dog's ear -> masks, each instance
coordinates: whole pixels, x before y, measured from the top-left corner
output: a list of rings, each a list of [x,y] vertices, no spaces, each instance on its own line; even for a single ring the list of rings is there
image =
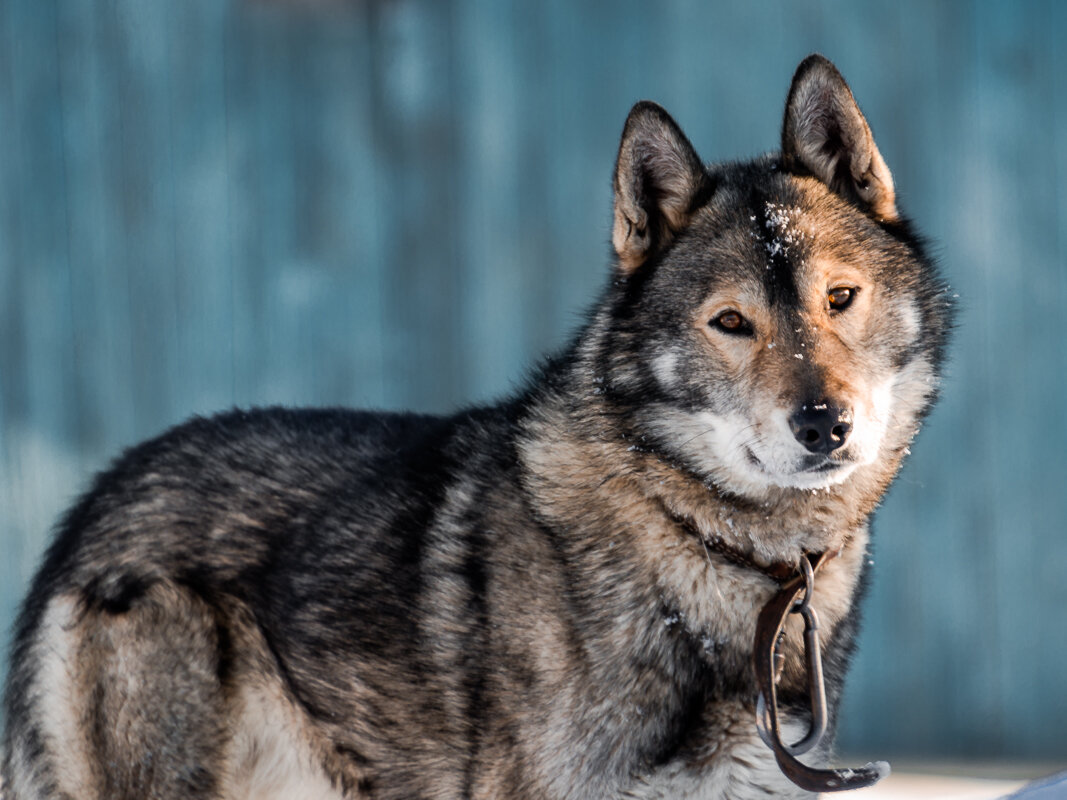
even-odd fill
[[[845,80],[830,61],[817,54],[804,59],[795,73],[786,106],[782,136],[782,150],[785,167],[791,171],[806,172],[821,180],[834,191],[868,210],[879,219],[893,221],[898,218],[892,177],[875,144],[872,133]]]
[[[644,101],[635,105],[627,118],[622,137],[615,170],[614,220],[612,241],[619,258],[620,269],[626,274],[634,272],[653,254],[663,248],[686,223],[708,180],[702,163],[688,140],[668,113],[655,103]]]

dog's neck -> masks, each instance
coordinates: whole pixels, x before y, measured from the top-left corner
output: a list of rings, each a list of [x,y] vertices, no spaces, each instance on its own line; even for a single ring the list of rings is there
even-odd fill
[[[630,449],[626,440],[611,436],[610,426],[596,411],[577,420],[578,404],[550,397],[524,420],[518,444],[525,485],[542,520],[556,532],[556,542],[584,596],[626,596],[634,614],[643,614],[650,628],[663,633],[681,625],[695,643],[715,642],[717,669],[742,685],[751,680],[752,645],[758,611],[778,589],[778,582],[766,573],[775,563],[798,564],[805,553],[839,552],[820,577],[816,598],[819,615],[829,632],[849,614],[865,563],[868,533],[864,518],[841,521],[843,499],[823,492],[804,498],[780,497],[773,503],[753,503],[724,495],[654,453]],[[795,688],[803,687],[803,646],[798,631],[790,630],[783,646],[790,665],[783,680]],[[742,559],[728,558],[703,545],[717,537]],[[618,622],[632,636],[638,630],[627,617]],[[635,638],[634,647],[647,646]]]
[[[611,409],[592,403],[588,410],[579,411],[563,392],[543,397],[535,413],[525,420],[519,449],[528,476],[527,485],[537,494],[540,507],[550,509],[551,516],[563,525],[606,528],[649,516],[687,520],[705,541],[716,540],[762,564],[797,563],[802,554],[836,550],[846,545],[866,521],[896,469],[880,477],[860,472],[842,485],[815,492],[789,489],[774,490],[757,500],[727,494],[648,447],[638,448],[615,427],[618,419]]]

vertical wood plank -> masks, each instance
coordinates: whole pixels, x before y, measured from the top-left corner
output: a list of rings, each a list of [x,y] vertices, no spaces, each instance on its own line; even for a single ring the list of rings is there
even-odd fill
[[[411,409],[443,411],[463,403],[466,367],[459,358],[458,288],[457,284],[456,199],[453,178],[455,154],[453,27],[450,3],[402,1],[372,6],[373,101],[372,110],[379,163],[381,223],[380,241],[385,297],[385,338],[386,403]]]
[[[172,46],[170,5],[145,4],[134,0],[115,0],[101,18],[110,30],[112,47],[105,54],[118,93],[116,104],[106,110],[118,119],[117,141],[109,171],[117,204],[112,210],[120,238],[119,258],[125,265],[130,302],[132,370],[128,387],[134,396],[133,419],[139,437],[156,432],[160,420],[173,420],[179,417],[173,403],[179,380],[175,347],[179,337],[175,300],[176,274],[173,236],[174,180],[170,132],[171,104],[168,58]]]
[[[0,266],[4,341],[0,343],[3,428],[0,476],[8,503],[2,511],[4,553],[0,591],[5,623],[10,622],[16,601],[30,577],[55,509],[69,500],[78,479],[76,392],[72,354],[72,301],[67,238],[67,200],[55,4],[13,1],[0,6],[3,22],[4,70],[0,118],[4,146],[3,191],[7,196],[0,207]]]
[[[171,404],[173,418],[218,410],[234,404],[233,281],[229,232],[230,195],[225,84],[225,34],[229,11],[226,4],[208,0],[187,0],[178,13],[166,20],[168,44],[163,68],[168,76],[166,135],[169,141],[170,203],[169,245],[174,272],[171,294],[176,339],[170,346],[173,380]]]

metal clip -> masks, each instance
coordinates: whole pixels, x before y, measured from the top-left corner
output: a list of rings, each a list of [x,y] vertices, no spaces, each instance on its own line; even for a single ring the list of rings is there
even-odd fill
[[[761,611],[757,620],[754,653],[757,689],[757,729],[761,738],[771,749],[782,772],[795,784],[811,792],[842,791],[871,785],[889,773],[889,765],[884,762],[870,763],[857,769],[819,769],[805,765],[796,759],[796,755],[807,752],[818,746],[825,736],[827,727],[827,713],[818,630],[818,618],[812,606],[815,574],[828,557],[825,553],[817,557],[804,557],[801,562],[801,574],[786,582]],[[780,679],[784,660],[779,648],[786,619],[792,613],[800,614],[804,619],[805,662],[812,715],[812,722],[807,734],[793,746],[782,741],[776,686]]]
[[[825,736],[828,723],[828,714],[818,632],[818,616],[811,604],[814,591],[814,571],[809,558],[800,559],[805,585],[804,596],[790,608],[789,614],[800,614],[804,620],[804,634],[805,656],[812,720],[808,733],[794,745],[783,744],[787,752],[794,756],[806,753],[818,746]],[[770,732],[770,719],[762,691],[757,698],[757,729],[764,743],[773,748]],[[781,637],[777,637],[772,655],[775,663],[775,684],[779,680],[785,661],[784,656],[777,651]]]

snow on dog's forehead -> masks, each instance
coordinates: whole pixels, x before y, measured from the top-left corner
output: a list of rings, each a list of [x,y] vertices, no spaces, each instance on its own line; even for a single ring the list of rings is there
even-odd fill
[[[750,211],[748,225],[751,239],[759,241],[768,259],[788,262],[794,268],[798,281],[804,281],[805,273],[821,278],[827,274],[848,270],[856,274],[865,273],[884,260],[898,260],[902,247],[872,220],[864,214],[838,198],[831,197],[821,185],[813,190],[806,187],[797,193],[794,203],[771,198],[763,200],[758,209]]]
[[[666,281],[700,294],[745,294],[771,304],[805,305],[812,301],[811,293],[823,294],[825,281],[867,280],[884,265],[898,264],[906,249],[858,208],[832,193],[816,179],[768,172],[758,186],[742,188],[729,179],[694,216],[689,227],[681,233],[666,260]]]
[[[785,244],[792,244],[804,239],[804,230],[800,225],[802,210],[799,205],[788,205],[771,200],[766,200],[763,205],[764,226],[777,238],[781,238]],[[750,220],[754,222],[758,219],[755,215],[750,215]]]

